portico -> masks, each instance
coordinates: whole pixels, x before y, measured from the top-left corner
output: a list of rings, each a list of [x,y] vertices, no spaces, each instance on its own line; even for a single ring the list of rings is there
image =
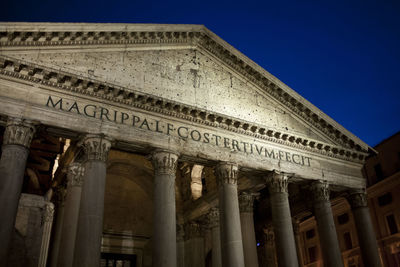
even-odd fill
[[[101,253],[134,255],[136,266],[177,266],[181,261],[205,267],[208,252],[212,257],[212,266],[258,266],[257,251],[257,227],[268,223],[272,225],[279,266],[300,266],[292,223],[293,212],[299,213],[291,200],[295,197],[312,203],[310,210],[316,215],[320,239],[334,249],[335,254],[323,253],[326,266],[339,266],[342,262],[330,209],[329,194],[349,194],[351,200],[363,193],[366,184],[361,172],[365,157],[372,153],[371,148],[284,84],[204,27],[189,25],[146,25],[44,24],[2,23],[0,27],[0,121],[4,129],[0,167],[0,212],[5,215],[1,222],[1,240],[11,240],[31,140],[38,132],[72,141],[70,157],[66,151],[60,155],[65,172],[48,183],[49,189],[55,189],[62,179],[68,180],[59,244],[51,246],[58,247],[57,266],[100,266]],[[360,234],[370,237],[361,240],[364,264],[380,264],[372,227],[361,228]],[[194,199],[190,191],[191,173],[194,165],[201,165],[199,196]],[[268,214],[259,221],[253,219],[255,194],[258,206],[264,203]],[[366,220],[370,217],[363,205],[352,204],[357,220]],[[203,234],[206,224],[210,225],[209,251],[193,248],[207,242]],[[6,263],[10,241],[0,246],[0,261]],[[118,198],[136,201],[128,204],[119,202]],[[182,232],[177,236],[177,225],[184,225]],[[311,192],[311,200],[300,193]],[[126,216],[127,224],[116,219]],[[135,206],[134,214],[130,214],[130,206]]]

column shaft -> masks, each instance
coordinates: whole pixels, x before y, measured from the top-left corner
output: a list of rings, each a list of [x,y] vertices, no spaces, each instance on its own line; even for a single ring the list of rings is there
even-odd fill
[[[101,244],[103,228],[104,199],[106,172],[106,161],[111,144],[110,141],[99,135],[87,135],[83,140],[82,146],[85,152],[86,160],[84,163],[85,174],[83,180],[82,190],[78,220],[75,245],[73,266],[79,267],[82,266],[100,266]]]
[[[303,254],[301,248],[302,250],[302,245],[299,228],[300,226],[298,221],[294,221],[293,224],[294,233],[295,237],[296,247],[298,259],[299,265],[300,267],[304,265]]]
[[[244,267],[244,260],[242,239],[240,221],[239,207],[237,191],[237,180],[238,166],[230,163],[222,163],[217,166],[216,172],[219,186],[219,199],[220,219],[221,241],[222,263],[223,266],[238,267]]]
[[[176,220],[175,183],[176,171],[178,155],[167,151],[162,151],[156,150],[152,156],[152,161],[155,173],[154,182],[154,214],[153,219],[154,223],[153,242],[153,266],[177,267],[176,234]]]
[[[58,257],[58,262],[57,266],[62,267],[70,267],[73,265],[75,242],[77,232],[79,211],[80,205],[82,186],[84,171],[83,166],[79,163],[72,163],[68,168],[68,172],[67,177],[68,181],[66,197],[64,208],[64,221],[62,227],[60,245],[60,250],[61,252]]]
[[[18,207],[19,200],[21,193],[27,158],[29,153],[29,149],[35,130],[31,123],[17,119],[10,119],[8,120],[4,134],[2,149],[2,153],[0,161],[0,212],[1,216],[0,223],[0,266],[6,266],[7,256],[10,243],[14,229],[14,225]]]
[[[328,184],[320,181],[315,181],[311,186],[312,193],[313,197],[313,203],[314,213],[317,223],[318,232],[319,234],[320,244],[323,256],[324,266],[331,267],[338,267],[343,266],[343,261],[341,252],[338,240],[335,226],[330,202],[329,199],[329,191]]]
[[[62,230],[64,217],[64,209],[66,190],[64,186],[60,186],[56,192],[56,199],[57,203],[55,228],[54,233],[51,249],[50,262],[50,266],[53,267],[58,267],[57,262],[58,260],[61,237]]]
[[[243,241],[244,259],[246,267],[258,267],[258,262],[256,241],[255,234],[254,225],[253,208],[254,196],[250,193],[242,192],[239,196],[240,213],[242,236]]]
[[[288,178],[285,174],[281,174],[273,171],[267,179],[269,186],[271,206],[272,218],[275,237],[275,243],[277,252],[278,264],[279,266],[290,267],[298,267],[298,262],[296,248],[290,211],[287,189],[288,182]]]
[[[359,243],[360,248],[364,266],[381,267],[382,265],[379,255],[378,247],[376,237],[373,226],[367,201],[365,190],[355,191],[350,193],[349,199],[352,209],[356,226]]]
[[[185,239],[186,237],[185,246],[185,266],[196,267],[204,267],[205,265],[204,241],[203,234],[203,230],[199,224],[195,222],[189,222],[185,227]]]
[[[211,209],[208,215],[209,225],[211,229],[212,239],[212,267],[222,267],[221,250],[220,226],[219,219],[219,212],[218,208],[211,208]]]

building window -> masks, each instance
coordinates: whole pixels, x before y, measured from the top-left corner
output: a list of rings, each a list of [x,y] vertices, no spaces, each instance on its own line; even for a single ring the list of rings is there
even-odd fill
[[[347,223],[349,221],[349,217],[348,213],[344,213],[344,214],[337,216],[338,223],[342,225],[343,224]]]
[[[345,249],[347,250],[352,249],[352,241],[351,236],[349,232],[345,232],[347,233],[344,233],[343,237],[344,239]]]
[[[314,237],[315,235],[315,229],[313,229],[306,231],[306,233],[305,234],[307,239],[310,239]]]
[[[390,204],[392,201],[392,194],[389,192],[379,197],[378,198],[378,202],[379,206],[384,206]]]
[[[310,262],[315,262],[317,259],[317,247],[315,246],[311,247],[310,248],[309,246],[308,251]]]
[[[392,235],[397,233],[398,232],[398,228],[397,225],[396,220],[393,214],[386,216],[386,220],[388,225],[390,234]]]
[[[377,177],[378,182],[379,181],[383,179],[383,173],[382,168],[380,164],[376,164],[374,167],[375,172]]]

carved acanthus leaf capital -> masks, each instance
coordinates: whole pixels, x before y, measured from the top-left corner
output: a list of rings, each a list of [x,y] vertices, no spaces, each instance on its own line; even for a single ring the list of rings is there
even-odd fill
[[[288,191],[288,187],[289,175],[285,173],[279,172],[274,170],[266,177],[266,181],[269,186],[269,191],[271,194],[276,193],[287,193]]]
[[[266,244],[273,245],[275,239],[275,235],[272,227],[267,227],[269,228],[264,228],[263,230]]]
[[[226,184],[228,184],[237,185],[238,173],[238,165],[233,163],[222,162],[217,165],[215,171],[216,171],[217,181],[219,185]]]
[[[45,204],[43,210],[43,222],[51,222],[53,221],[54,211],[54,207],[53,203],[49,202]]]
[[[68,188],[75,186],[79,186],[78,187],[82,186],[84,173],[84,168],[82,164],[81,163],[73,162],[75,163],[71,163],[68,167],[67,177],[68,181]]]
[[[60,184],[62,185],[57,186],[55,192],[55,200],[58,207],[63,206],[64,204],[67,192],[67,189],[65,188],[65,184]]]
[[[364,189],[360,189],[358,190],[354,190],[350,191],[348,196],[347,198],[352,208],[353,209],[361,207],[367,207],[368,205],[366,190]]]
[[[107,160],[108,154],[111,147],[111,139],[104,136],[105,135],[99,135],[89,134],[85,136],[80,144],[83,148],[85,153],[85,156],[86,160],[93,160],[106,162]]]
[[[214,228],[219,226],[219,209],[215,207],[214,207],[210,209],[208,214],[207,217],[208,221],[208,225],[210,228]]]
[[[34,124],[30,121],[17,118],[9,118],[7,122],[3,140],[3,145],[20,145],[29,148],[31,144],[32,139],[35,133],[35,128]]]
[[[152,153],[151,158],[155,173],[157,175],[163,174],[174,175],[176,174],[177,165],[178,161],[178,154],[170,151],[164,150],[157,150]]]
[[[311,183],[310,188],[310,189],[312,196],[313,202],[326,202],[330,200],[330,195],[329,184],[325,181],[319,180]]]
[[[252,213],[253,211],[254,205],[254,200],[256,196],[256,194],[249,192],[245,192],[245,191],[240,193],[238,198],[239,200],[239,204],[240,212],[248,213]]]
[[[199,237],[203,237],[203,227],[197,222],[192,221],[185,224],[185,236],[186,240],[187,240]]]
[[[184,237],[185,235],[184,230],[184,226],[180,224],[177,224],[176,228],[177,234],[177,241],[179,242],[184,241]]]

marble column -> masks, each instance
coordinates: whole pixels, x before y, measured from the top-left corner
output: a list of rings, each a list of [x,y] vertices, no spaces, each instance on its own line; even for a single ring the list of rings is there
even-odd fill
[[[152,161],[155,175],[154,180],[154,211],[153,220],[154,224],[153,237],[153,266],[173,267],[177,266],[176,233],[176,220],[175,183],[178,155],[174,152],[162,150],[155,150],[152,155]]]
[[[185,267],[185,249],[184,230],[184,226],[182,225],[177,224],[177,267]]]
[[[57,267],[57,262],[58,260],[60,243],[64,217],[64,207],[65,203],[66,191],[65,185],[61,185],[57,188],[55,196],[57,205],[56,206],[56,220],[55,225],[54,236],[52,242],[50,260],[50,266],[53,267]]]
[[[379,254],[377,242],[368,206],[367,198],[365,190],[355,190],[350,193],[348,199],[351,206],[356,226],[359,243],[360,248],[364,266],[378,267],[382,266]]]
[[[74,255],[75,240],[76,236],[79,212],[81,196],[84,171],[82,164],[78,163],[71,163],[68,167],[67,176],[67,180],[68,180],[66,197],[64,209],[64,221],[62,227],[60,243],[60,250],[61,252],[58,257],[58,267],[71,267],[73,263]]]
[[[341,251],[339,245],[337,234],[332,213],[331,204],[329,198],[329,187],[328,183],[321,181],[316,181],[311,184],[310,188],[312,195],[313,208],[318,230],[321,249],[322,250],[324,266],[331,267],[337,267],[344,266]]]
[[[266,180],[268,184],[270,195],[272,218],[275,239],[275,243],[278,261],[278,266],[291,267],[297,267],[298,263],[297,254],[294,236],[291,216],[288,197],[288,175],[273,170],[268,176]]]
[[[208,214],[208,218],[209,226],[211,230],[212,240],[212,267],[222,267],[221,250],[221,245],[219,215],[219,209],[214,207],[215,208],[211,208]]]
[[[190,222],[185,225],[185,258],[184,256],[185,262],[185,266],[196,267],[204,267],[205,265],[204,241],[203,232],[202,226],[197,222]]]
[[[298,220],[293,220],[293,228],[295,237],[296,247],[299,264],[300,267],[304,265],[303,255],[302,250],[302,244],[300,234],[300,224]]]
[[[217,165],[216,169],[216,173],[218,184],[220,219],[222,265],[224,266],[237,267],[244,267],[244,259],[242,239],[239,208],[237,187],[238,171],[238,167],[236,164],[223,162]]]
[[[244,255],[245,267],[258,267],[257,247],[255,235],[254,225],[253,208],[254,198],[254,194],[246,192],[242,192],[239,196],[240,217],[242,234]]]
[[[2,151],[0,162],[0,212],[1,216],[0,223],[0,266],[6,266],[7,255],[10,243],[14,230],[14,225],[18,207],[19,200],[21,193],[26,164],[29,152],[29,148],[35,131],[35,128],[31,122],[22,119],[10,118],[7,122],[3,138]]]
[[[84,151],[85,160],[83,164],[85,171],[83,179],[81,198],[79,212],[76,234],[74,256],[73,266],[77,267],[84,266],[100,266],[101,248],[101,244],[103,228],[104,198],[106,173],[106,163],[111,144],[110,140],[101,135],[96,135],[88,134],[83,139],[81,143]]]
[[[46,201],[46,203],[44,207],[44,210],[42,220],[42,237],[41,244],[40,253],[38,261],[38,266],[46,266],[47,259],[50,240],[52,225],[53,225],[54,209],[54,204]]]

